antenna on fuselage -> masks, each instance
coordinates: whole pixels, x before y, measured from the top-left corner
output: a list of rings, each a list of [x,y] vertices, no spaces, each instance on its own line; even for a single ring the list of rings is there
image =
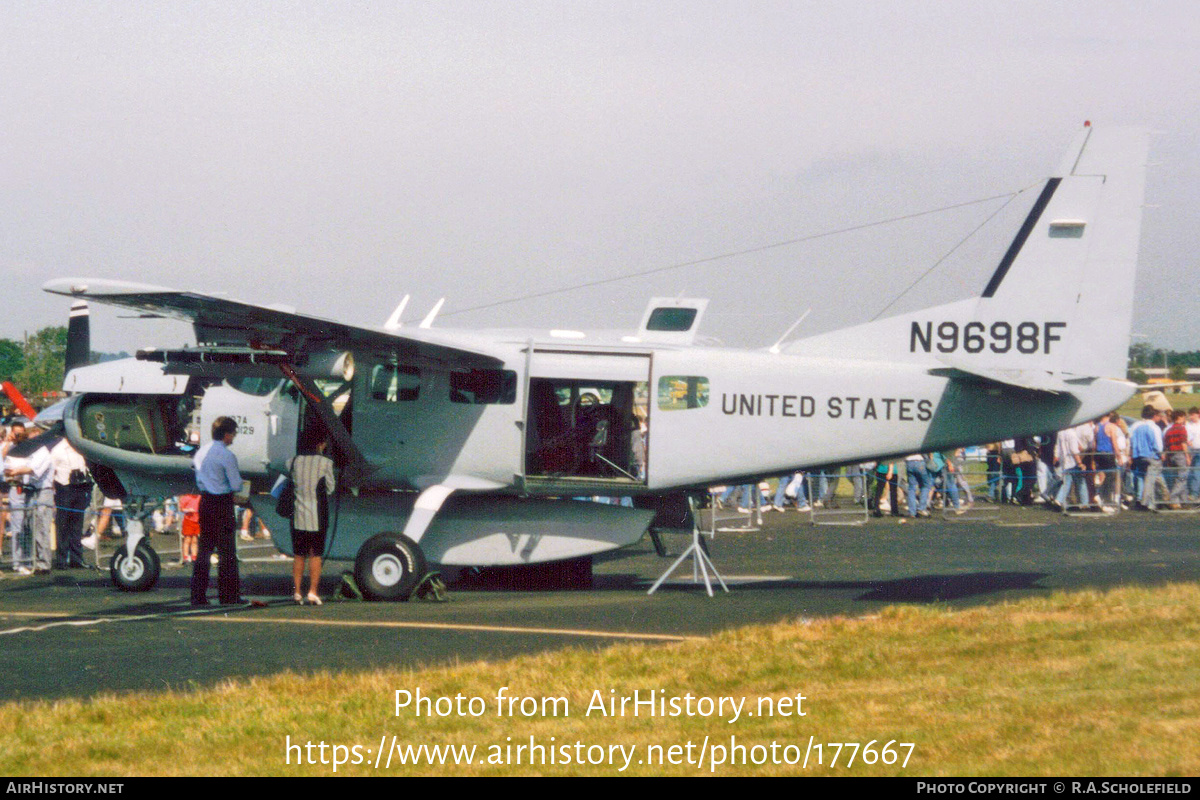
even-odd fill
[[[402,326],[401,321],[401,317],[412,295],[406,294],[383,326],[385,330],[391,331],[400,329]]]
[[[768,350],[773,354],[777,354],[781,352],[781,345],[794,330],[799,326],[812,310],[811,307],[803,313],[799,319],[794,322],[772,346]]]
[[[431,327],[434,320],[445,302],[446,297],[442,297],[435,305],[424,319],[419,325],[419,328],[427,329]]]

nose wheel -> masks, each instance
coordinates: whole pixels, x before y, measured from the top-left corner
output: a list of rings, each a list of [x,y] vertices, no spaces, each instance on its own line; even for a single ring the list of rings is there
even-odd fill
[[[113,555],[110,565],[110,576],[115,586],[123,591],[134,592],[147,591],[155,585],[160,575],[160,560],[154,549],[142,539],[135,547],[131,556],[124,545]]]

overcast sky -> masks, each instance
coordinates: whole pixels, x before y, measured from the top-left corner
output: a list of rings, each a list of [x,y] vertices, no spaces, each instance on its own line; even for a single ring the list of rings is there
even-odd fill
[[[382,324],[404,293],[415,295],[408,316],[419,318],[440,296],[447,296],[443,326],[634,327],[650,294],[711,296],[705,332],[731,344],[768,345],[809,307],[804,334],[869,320],[972,231],[1002,200],[673,270],[630,281],[466,313],[454,311],[601,278],[664,267],[1021,190],[1049,174],[1081,125],[1140,124],[1155,128],[1137,287],[1134,331],[1173,349],[1200,349],[1200,268],[1200,17],[1194,2],[640,2],[35,2],[0,0],[0,338],[65,322],[67,301],[39,291],[48,278],[75,276],[117,278],[227,294],[362,324]],[[1003,247],[991,225],[904,299],[918,305],[979,292]],[[97,350],[183,343],[186,326],[128,320],[96,309],[92,337]]]

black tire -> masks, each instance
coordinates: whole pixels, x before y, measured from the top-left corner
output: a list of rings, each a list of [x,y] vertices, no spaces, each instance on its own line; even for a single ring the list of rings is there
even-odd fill
[[[426,561],[418,544],[402,534],[384,533],[371,538],[360,549],[355,561],[354,577],[365,598],[373,600],[407,600],[426,573]]]
[[[126,557],[126,548],[122,545],[110,560],[110,574],[113,584],[122,591],[135,592],[147,591],[156,584],[160,574],[160,561],[156,551],[143,539],[136,545],[132,559]]]

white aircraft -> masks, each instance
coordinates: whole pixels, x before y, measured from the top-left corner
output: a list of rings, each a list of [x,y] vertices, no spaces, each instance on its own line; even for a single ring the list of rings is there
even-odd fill
[[[68,438],[93,465],[104,492],[132,501],[194,490],[191,459],[179,446],[196,429],[205,439],[216,416],[235,416],[242,428],[233,448],[257,492],[265,492],[296,451],[298,436],[314,430],[333,441],[341,488],[332,507],[327,557],[354,561],[359,584],[372,598],[406,598],[429,563],[494,567],[562,562],[590,578],[590,556],[638,542],[656,517],[702,487],[789,473],[793,470],[1001,440],[1075,425],[1116,408],[1135,392],[1125,377],[1148,139],[1144,131],[1084,127],[1057,174],[1036,188],[1037,199],[979,296],[765,349],[712,348],[693,343],[708,301],[654,298],[633,332],[450,330],[432,327],[433,313],[416,328],[399,326],[400,309],[380,328],[361,327],[198,293],[106,280],[66,279],[48,282],[46,291],[193,323],[196,348],[140,351],[137,358],[72,370],[63,387],[76,393],[64,416]],[[113,577],[125,589],[149,588],[157,578],[157,560],[144,540],[125,545],[130,569]],[[634,496],[638,508],[573,501],[579,495]],[[273,525],[276,546],[291,552],[284,524]],[[271,497],[260,493],[253,502],[270,518]]]

